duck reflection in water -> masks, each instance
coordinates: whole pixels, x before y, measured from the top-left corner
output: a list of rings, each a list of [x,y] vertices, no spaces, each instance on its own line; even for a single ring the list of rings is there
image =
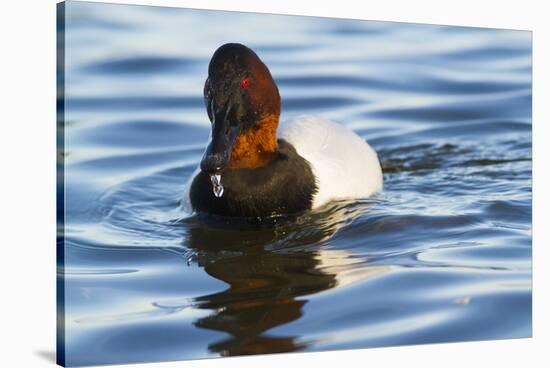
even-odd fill
[[[362,212],[343,206],[324,213],[300,218],[290,223],[269,228],[242,231],[210,228],[199,225],[192,226],[185,245],[194,251],[198,263],[210,275],[229,284],[228,290],[195,298],[195,307],[214,311],[209,316],[196,320],[195,325],[200,328],[226,332],[231,336],[209,345],[209,350],[225,356],[299,351],[307,347],[307,342],[298,340],[296,336],[269,335],[266,331],[301,318],[302,308],[308,301],[303,297],[333,288],[342,281],[337,272],[330,272],[345,267],[346,262],[350,262],[351,251],[328,249],[322,244],[340,228]]]

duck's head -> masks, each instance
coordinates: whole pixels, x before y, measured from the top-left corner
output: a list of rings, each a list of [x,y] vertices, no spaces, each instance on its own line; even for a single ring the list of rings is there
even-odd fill
[[[280,98],[277,86],[266,66],[254,52],[244,45],[232,43],[221,46],[216,50],[209,64],[208,75],[204,88],[204,99],[208,116],[212,124],[211,139],[200,165],[202,171],[209,174],[217,173],[226,168],[254,168],[263,166],[273,159],[277,151],[276,131],[280,112]]]

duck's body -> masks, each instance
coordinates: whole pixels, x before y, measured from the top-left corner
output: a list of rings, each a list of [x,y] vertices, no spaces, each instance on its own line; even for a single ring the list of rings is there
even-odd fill
[[[222,178],[224,193],[220,199],[214,195],[209,174],[197,170],[189,183],[188,200],[195,211],[223,216],[256,217],[263,217],[275,214],[297,213],[320,207],[334,200],[342,199],[367,198],[381,190],[383,185],[382,172],[376,152],[360,137],[351,130],[337,123],[315,116],[302,116],[282,123],[278,131],[278,157],[267,165],[254,169],[225,169]]]
[[[280,214],[294,214],[316,208],[336,199],[367,198],[382,188],[382,171],[376,153],[362,138],[346,127],[322,118],[311,116],[304,116],[279,125],[280,101],[278,90],[267,68],[251,50],[240,44],[228,44],[219,48],[214,55],[209,67],[209,77],[205,85],[205,101],[212,126],[212,139],[201,162],[200,168],[189,182],[186,193],[192,209],[197,212],[229,217],[264,217]],[[222,194],[215,192],[211,178],[217,175],[221,178]]]

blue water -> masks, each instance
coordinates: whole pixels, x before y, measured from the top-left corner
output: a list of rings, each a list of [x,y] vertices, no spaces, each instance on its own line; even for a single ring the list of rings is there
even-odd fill
[[[267,15],[69,2],[66,9],[64,151],[58,153],[65,161],[65,265],[59,265],[59,277],[65,277],[65,336],[67,365],[139,362],[284,352],[523,337],[531,336],[531,216],[532,212],[531,39],[530,32]],[[274,228],[244,231],[208,228],[178,209],[186,183],[202,156],[210,127],[201,97],[209,59],[216,48],[226,42],[242,42],[256,51],[270,69],[281,91],[283,120],[305,113],[319,114],[352,128],[376,149],[384,167],[384,191],[372,199],[336,203]]]

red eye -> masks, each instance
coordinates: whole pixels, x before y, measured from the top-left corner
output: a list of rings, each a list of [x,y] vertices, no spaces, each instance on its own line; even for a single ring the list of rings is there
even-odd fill
[[[250,81],[248,77],[244,77],[241,82],[241,86],[243,89],[247,89],[249,87],[250,83]]]

